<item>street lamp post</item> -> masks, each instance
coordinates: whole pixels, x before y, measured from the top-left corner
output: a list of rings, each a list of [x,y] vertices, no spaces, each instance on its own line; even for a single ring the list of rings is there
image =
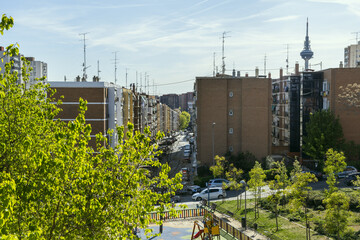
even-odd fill
[[[215,158],[214,153],[214,128],[216,123],[214,121],[212,124],[212,151],[213,165],[215,165],[215,159],[214,156]]]

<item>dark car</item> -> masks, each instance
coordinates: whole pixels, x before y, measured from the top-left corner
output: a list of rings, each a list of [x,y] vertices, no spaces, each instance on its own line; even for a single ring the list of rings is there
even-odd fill
[[[304,172],[309,172],[315,175],[315,176],[318,180],[322,180],[323,178],[323,174],[320,172],[319,172],[312,170],[304,170],[301,172],[306,173]]]
[[[354,180],[355,182],[359,176],[360,179],[360,172],[356,172],[358,173],[354,173],[349,175],[345,178],[345,181],[346,185],[351,186],[355,185],[354,184]]]

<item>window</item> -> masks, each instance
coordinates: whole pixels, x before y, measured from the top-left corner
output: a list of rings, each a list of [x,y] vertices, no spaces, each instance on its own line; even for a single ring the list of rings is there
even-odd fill
[[[233,116],[233,110],[231,110],[233,109],[229,110],[229,116]]]
[[[229,97],[233,97],[233,92],[231,90],[229,93]]]
[[[229,134],[233,134],[233,128],[230,128],[229,130]]]
[[[233,150],[233,146],[230,146],[229,149],[230,152],[234,151]]]

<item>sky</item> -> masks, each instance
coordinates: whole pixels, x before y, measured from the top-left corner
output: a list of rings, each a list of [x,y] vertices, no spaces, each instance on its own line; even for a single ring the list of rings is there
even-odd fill
[[[285,72],[293,72],[295,63],[299,61],[300,69],[305,65],[300,55],[304,42],[306,30],[306,19],[309,18],[309,35],[314,56],[310,61],[310,67],[315,70],[339,67],[339,62],[344,60],[344,47],[356,43],[356,31],[360,41],[360,0],[354,0],[128,0],[39,0],[35,1],[19,0],[1,0],[1,14],[14,17],[14,27],[0,36],[0,47],[19,42],[21,54],[48,63],[48,81],[59,81],[74,81],[75,77],[83,74],[84,50],[84,42],[82,33],[86,33],[86,71],[90,82],[94,75],[98,75],[98,61],[101,81],[115,82],[115,66],[117,67],[116,76],[117,84],[129,87],[130,83],[137,83],[139,90],[145,91],[145,77],[150,86],[146,88],[146,92],[159,95],[174,93],[180,94],[194,90],[195,76],[213,76],[214,64],[221,71],[223,34],[225,31],[224,46],[225,66],[227,74],[231,74],[232,70],[240,71],[241,77],[246,74],[253,75],[257,66],[262,74],[271,72],[273,78],[278,77],[279,69],[283,68]],[[289,68],[285,69],[287,56],[289,61]]]

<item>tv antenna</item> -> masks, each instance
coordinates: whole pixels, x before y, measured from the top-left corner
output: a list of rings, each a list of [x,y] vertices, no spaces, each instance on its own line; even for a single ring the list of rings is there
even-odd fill
[[[289,70],[288,72],[289,66],[289,44],[287,44],[287,51],[286,66],[286,72],[288,76],[289,74]]]
[[[216,74],[215,70],[216,72],[215,58],[216,54],[214,51],[213,56],[213,76],[214,78]]]
[[[229,31],[227,32],[224,31],[223,33],[222,40],[222,73],[224,76],[225,72],[225,63],[224,48],[225,38],[229,37],[231,36],[226,36],[227,33],[229,33]]]
[[[125,68],[126,71],[125,76],[125,88],[127,88],[127,84],[128,74],[128,68]]]
[[[90,32],[85,32],[87,33],[82,33],[78,34],[83,36],[83,41],[84,55],[83,70],[83,81],[86,81],[87,78],[86,69],[90,67],[91,66],[87,66],[86,63],[86,35]]]
[[[97,62],[97,76],[99,80],[100,78],[100,71],[101,73],[99,66],[99,59]]]
[[[117,51],[113,52],[113,53],[115,57],[114,60],[114,69],[115,81],[115,85],[117,82],[117,55],[118,51]]]

